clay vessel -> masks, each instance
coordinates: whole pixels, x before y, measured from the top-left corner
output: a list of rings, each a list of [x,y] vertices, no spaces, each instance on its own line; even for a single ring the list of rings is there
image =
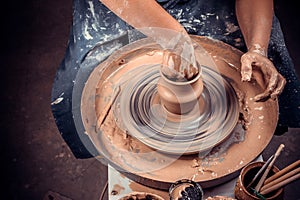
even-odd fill
[[[255,175],[263,165],[266,162],[252,162],[245,166],[241,171],[236,183],[235,190],[235,197],[239,200],[260,200],[260,198],[252,194],[251,189],[245,189],[254,177]],[[283,188],[282,188],[270,193],[265,196],[264,196],[266,200],[283,200]],[[268,177],[278,172],[280,170],[275,166],[273,166],[269,173],[267,177]]]
[[[148,199],[155,200],[164,200],[163,198],[155,194],[144,192],[133,192],[119,199],[120,200],[133,200],[131,199],[138,200],[150,200]]]
[[[199,99],[203,90],[203,84],[200,71],[193,79],[187,81],[183,81],[179,82],[168,79],[162,72],[161,76],[158,81],[157,86],[158,93],[161,99],[161,102],[168,111],[175,114],[185,114],[191,111],[199,101]]]

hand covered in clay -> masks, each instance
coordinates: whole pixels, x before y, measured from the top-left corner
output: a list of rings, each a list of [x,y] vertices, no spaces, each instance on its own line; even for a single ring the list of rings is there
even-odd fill
[[[249,51],[241,56],[241,71],[242,81],[250,81],[252,76],[258,79],[258,77],[255,77],[253,74],[253,70],[259,70],[262,74],[264,83],[265,81],[267,86],[264,92],[255,96],[254,99],[256,101],[262,101],[267,99],[268,98],[276,99],[281,93],[283,90],[286,83],[286,81],[284,77],[279,73],[271,61],[264,55],[255,51]]]
[[[156,40],[157,43],[160,44],[163,49],[162,66],[161,70],[163,74],[167,77],[172,80],[182,82],[180,81],[185,81],[193,79],[199,72],[195,58],[194,49],[193,43],[190,37],[181,33],[175,32],[172,34],[169,30],[167,36],[162,37],[162,33]]]
[[[164,50],[163,53],[162,65],[161,70],[164,75],[169,79],[174,81],[181,82],[190,80],[194,77],[199,73],[197,66],[194,66],[191,62],[186,60],[179,55],[175,53],[168,50]]]

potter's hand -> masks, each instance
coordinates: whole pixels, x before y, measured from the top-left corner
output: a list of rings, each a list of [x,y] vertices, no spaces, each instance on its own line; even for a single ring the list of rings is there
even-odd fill
[[[187,79],[193,78],[193,70],[187,62],[189,62],[194,66],[196,62],[194,56],[194,52],[191,40],[188,34],[183,26],[174,18],[159,4],[155,1],[121,0],[116,1],[108,0],[99,0],[119,17],[132,26],[137,29],[145,35],[151,38],[165,50],[169,51],[174,55],[169,55],[165,52],[165,57],[163,62],[167,62],[170,69],[177,70],[181,75]],[[172,65],[172,61],[177,62]],[[180,59],[174,58],[178,56]],[[176,63],[180,60],[179,64]]]
[[[162,62],[162,66],[161,71],[170,79],[180,81],[186,81],[191,79],[198,74],[198,69],[195,58],[193,42],[189,36],[184,34],[168,30],[166,34],[158,34],[158,37],[154,37],[155,42],[160,45],[163,50]],[[158,30],[155,32],[159,33],[162,31]]]
[[[264,81],[266,81],[267,85],[267,86],[266,90],[262,93],[255,96],[254,99],[256,101],[261,101],[266,100],[266,99],[271,97],[273,99],[280,95],[283,90],[286,83],[286,81],[284,77],[278,72],[273,64],[267,57],[262,54],[255,51],[248,51],[248,52],[241,56],[241,69],[242,81],[250,81],[252,74],[252,70],[256,70],[256,69],[260,70],[263,76]]]
[[[196,76],[199,72],[197,66],[194,66],[192,62],[185,59],[179,55],[173,52],[168,50],[164,50],[163,53],[162,64],[161,71],[165,76],[171,80],[182,82],[180,81],[187,81],[191,79]]]

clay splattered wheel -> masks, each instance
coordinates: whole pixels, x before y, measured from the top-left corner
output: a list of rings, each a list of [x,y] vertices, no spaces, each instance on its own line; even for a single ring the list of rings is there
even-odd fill
[[[116,126],[123,123],[120,119],[115,117],[118,113],[110,112],[106,120],[103,125],[103,129],[99,132],[95,129],[98,115],[108,103],[113,95],[115,87],[116,88],[123,83],[118,82],[127,72],[144,64],[146,59],[148,65],[153,65],[157,64],[149,54],[152,50],[157,49],[153,41],[145,39],[128,45],[115,52],[104,62],[98,65],[90,75],[85,85],[83,92],[80,106],[81,110],[81,122],[84,128],[84,133],[88,135],[96,148],[103,158],[116,169],[120,171],[133,180],[144,185],[159,189],[168,189],[170,185],[178,180],[183,178],[192,179],[197,182],[204,188],[214,186],[225,182],[235,177],[244,166],[255,159],[264,149],[270,141],[275,130],[278,118],[278,102],[270,99],[264,102],[255,102],[252,98],[264,89],[254,80],[250,82],[241,82],[240,71],[240,59],[242,52],[222,42],[199,36],[192,36],[195,42],[199,43],[210,55],[216,64],[217,70],[234,89],[238,95],[239,103],[239,108],[247,114],[248,122],[248,128],[245,133],[245,137],[242,141],[237,142],[226,148],[226,151],[222,153],[217,151],[217,146],[212,156],[201,157],[197,154],[192,154],[180,156],[175,156],[158,151],[148,146],[121,130],[126,127]],[[211,67],[210,63],[202,63],[203,66]],[[120,106],[121,101],[114,106]],[[153,87],[148,83],[148,87]],[[128,90],[133,92],[136,90]],[[115,111],[119,110],[114,108]]]
[[[144,65],[128,72],[130,75],[130,80],[123,84],[122,91],[118,100],[119,110],[115,112],[121,114],[115,117],[122,119],[123,125],[128,133],[150,147],[166,153],[175,154],[190,154],[209,150],[227,138],[237,123],[239,114],[239,107],[237,97],[234,90],[228,81],[215,71],[208,67],[202,65],[202,77],[204,84],[204,89],[201,96],[199,104],[192,111],[184,115],[178,115],[168,112],[160,102],[159,96],[157,93],[157,82],[160,76],[159,69],[159,65]]]

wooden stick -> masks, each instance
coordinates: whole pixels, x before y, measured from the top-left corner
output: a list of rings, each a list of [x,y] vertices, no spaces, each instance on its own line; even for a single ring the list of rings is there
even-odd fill
[[[259,192],[266,178],[274,163],[278,156],[279,156],[281,152],[284,147],[284,146],[282,143],[278,148],[274,156],[274,157],[270,163],[262,176],[257,185],[255,188],[256,191]]]
[[[111,108],[120,92],[121,91],[119,86],[117,87],[115,92],[113,92],[113,95],[110,100],[105,106],[101,113],[97,119],[96,128],[96,132],[98,132],[101,126],[105,120],[108,115],[109,111],[110,113]]]
[[[262,186],[261,191],[265,190],[289,178],[299,173],[300,173],[300,168],[296,168],[298,169],[295,169],[291,171],[276,179],[272,181],[267,184]]]
[[[299,165],[300,165],[300,160],[296,161],[283,169],[280,171],[276,173],[272,176],[266,179],[266,181],[264,182],[264,186],[265,185],[276,179],[284,174],[289,171],[293,169]]]
[[[274,155],[272,155],[264,164],[256,174],[252,180],[248,185],[246,188],[250,188],[251,186],[263,172],[272,160],[274,157]]]
[[[291,182],[296,180],[300,178],[300,174],[297,174],[293,176],[273,186],[260,192],[261,195],[265,195],[278,189],[290,183]]]

